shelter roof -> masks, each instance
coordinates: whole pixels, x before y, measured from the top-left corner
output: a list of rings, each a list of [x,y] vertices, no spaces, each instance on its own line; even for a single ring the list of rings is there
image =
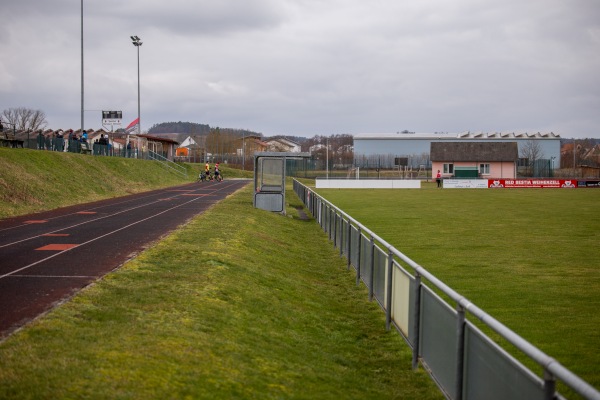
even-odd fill
[[[175,145],[179,144],[179,142],[172,139],[167,138],[163,138],[155,136],[143,134],[135,135],[135,136],[145,138],[150,141],[166,143],[175,144]]]

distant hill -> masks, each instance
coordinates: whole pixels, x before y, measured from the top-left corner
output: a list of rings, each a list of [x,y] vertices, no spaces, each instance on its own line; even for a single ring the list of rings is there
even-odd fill
[[[166,122],[154,125],[148,130],[148,134],[154,135],[158,134],[169,133],[177,133],[189,135],[208,135],[210,132],[210,126],[207,124],[203,124],[188,122],[184,122],[180,121],[178,122]]]
[[[225,135],[232,135],[236,137],[241,137],[244,135],[255,135],[263,137],[261,133],[254,132],[242,129],[222,128],[212,128],[207,124],[203,124],[178,121],[180,122],[166,122],[153,125],[148,131],[148,134],[153,136],[172,139],[181,143],[189,136],[195,137],[200,136],[207,136],[212,133],[216,132]]]

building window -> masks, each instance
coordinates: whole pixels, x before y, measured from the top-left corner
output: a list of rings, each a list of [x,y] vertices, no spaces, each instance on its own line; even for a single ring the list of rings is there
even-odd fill
[[[486,164],[482,163],[479,166],[479,173],[482,175],[489,175],[490,173],[490,164]]]
[[[446,174],[452,174],[454,173],[453,168],[453,164],[450,163],[446,164],[447,163],[443,164],[443,173]]]

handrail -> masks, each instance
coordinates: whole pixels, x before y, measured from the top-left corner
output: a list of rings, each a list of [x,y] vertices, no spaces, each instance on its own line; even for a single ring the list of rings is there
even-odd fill
[[[402,260],[414,270],[417,276],[424,277],[434,286],[453,300],[461,307],[486,325],[516,347],[542,367],[546,371],[550,373],[578,393],[587,399],[600,400],[600,392],[595,388],[552,358],[521,337],[509,328],[481,309],[444,283],[427,270],[404,254],[357,220],[323,197],[295,179],[293,185],[299,185],[333,209],[355,226],[368,236],[377,241],[392,254]]]
[[[178,173],[183,176],[187,177],[187,170],[183,167],[161,155],[149,150],[148,155],[149,159],[156,161],[158,161],[163,165],[168,168],[172,169],[174,172]]]

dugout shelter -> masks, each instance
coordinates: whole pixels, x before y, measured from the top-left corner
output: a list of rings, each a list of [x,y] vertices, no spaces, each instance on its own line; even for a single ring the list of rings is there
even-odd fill
[[[254,158],[254,196],[253,201],[254,207],[268,211],[279,212],[285,214],[285,193],[286,161],[292,159],[305,159],[310,158],[310,153],[292,152],[256,152]]]

